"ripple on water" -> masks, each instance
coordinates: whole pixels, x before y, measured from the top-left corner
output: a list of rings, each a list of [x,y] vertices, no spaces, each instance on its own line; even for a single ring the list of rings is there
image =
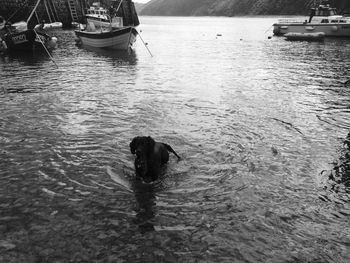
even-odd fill
[[[139,42],[132,53],[118,53],[80,48],[74,45],[74,32],[69,30],[58,31],[60,45],[53,53],[58,70],[46,56],[13,57],[5,55],[0,58],[0,83],[6,83],[6,87],[0,86],[0,194],[1,204],[0,227],[5,241],[15,245],[20,256],[37,260],[113,261],[116,255],[122,261],[230,262],[235,261],[264,262],[348,262],[349,238],[349,194],[345,185],[333,188],[326,172],[333,168],[332,161],[343,158],[337,154],[348,131],[348,90],[343,84],[348,77],[348,42],[341,39],[327,39],[324,43],[289,42],[277,37],[268,40],[263,33],[274,22],[272,18],[164,18],[144,17],[141,26],[155,57],[151,57]],[[147,184],[135,179],[132,156],[128,149],[131,138],[141,135],[149,135],[172,146],[182,158],[179,162],[172,154],[165,173],[156,183]],[[5,256],[12,255],[12,250],[5,250]]]

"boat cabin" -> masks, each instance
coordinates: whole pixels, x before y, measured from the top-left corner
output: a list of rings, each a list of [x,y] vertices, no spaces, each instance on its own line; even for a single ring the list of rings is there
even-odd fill
[[[332,7],[331,8],[328,4],[326,5],[320,5],[316,8],[312,8],[310,14],[310,15],[308,23],[348,23],[348,21],[342,16],[337,14],[337,12],[336,8]]]
[[[333,16],[337,15],[337,11],[336,8],[331,7],[328,5],[321,5],[317,8],[312,8],[311,11],[311,15],[316,16],[324,16],[328,17],[329,16]]]
[[[106,16],[108,15],[106,10],[102,8],[98,8],[90,7],[91,8],[87,10],[87,14],[92,15],[102,16]]]
[[[108,10],[105,8],[101,7],[100,2],[96,2],[92,4],[92,6],[87,10],[86,14],[87,24],[91,23],[90,22],[94,24],[93,26],[90,26],[91,30],[96,30],[93,28],[98,27],[105,27],[109,28],[110,26],[113,28],[118,28],[123,27],[123,18],[117,16],[112,7]]]

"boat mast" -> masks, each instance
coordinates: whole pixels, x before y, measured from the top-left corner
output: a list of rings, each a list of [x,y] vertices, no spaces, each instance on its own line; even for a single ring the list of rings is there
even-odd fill
[[[116,10],[116,12],[118,12],[120,7],[121,7],[121,5],[123,1],[124,0],[120,0],[120,2]]]
[[[41,0],[38,0],[35,6],[34,7],[34,8],[28,18],[26,22],[28,24],[30,20],[35,12]]]

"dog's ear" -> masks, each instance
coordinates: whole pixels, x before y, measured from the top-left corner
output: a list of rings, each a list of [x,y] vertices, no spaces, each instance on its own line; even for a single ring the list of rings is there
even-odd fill
[[[129,145],[130,146],[130,150],[132,154],[135,154],[136,149],[138,142],[138,137],[135,137],[131,142]]]
[[[153,138],[149,136],[146,139],[147,151],[149,156],[154,150],[155,142]]]

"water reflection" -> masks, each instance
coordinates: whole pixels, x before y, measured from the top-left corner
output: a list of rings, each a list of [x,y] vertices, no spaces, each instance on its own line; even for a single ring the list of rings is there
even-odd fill
[[[17,62],[21,64],[21,66],[38,66],[42,64],[44,62],[50,61],[50,58],[47,53],[39,51],[34,51],[30,52],[26,51],[20,52],[22,51],[18,51],[14,52],[4,52],[4,53],[0,55],[2,62],[7,63],[13,63]]]
[[[74,43],[74,31],[61,31],[58,48],[52,53],[60,69],[55,69],[46,54],[32,58],[39,66],[23,66],[23,58],[0,57],[0,94],[3,83],[12,88],[34,88],[40,92],[0,95],[0,210],[0,219],[7,227],[23,218],[29,226],[16,228],[1,227],[0,258],[22,251],[23,261],[34,254],[48,261],[112,262],[111,253],[115,253],[119,261],[132,262],[235,262],[325,262],[329,261],[350,262],[348,250],[349,217],[340,215],[350,214],[349,196],[342,190],[350,188],[348,179],[329,180],[325,173],[314,179],[323,170],[333,170],[328,160],[349,160],[345,152],[338,153],[339,137],[344,138],[349,130],[349,90],[342,85],[349,77],[350,58],[345,42],[334,40],[324,44],[291,43],[277,38],[269,40],[262,33],[274,22],[266,18],[149,18],[144,24],[146,37],[152,45],[153,59],[140,44],[136,54],[78,48]],[[157,185],[133,181],[133,159],[127,146],[136,134],[150,134],[170,142],[184,158],[180,165],[171,165],[176,159],[170,160],[165,179]],[[341,186],[336,190],[327,190],[325,195],[336,202],[323,202],[319,198],[325,183],[317,184],[320,177],[330,185]],[[1,246],[10,243],[17,246],[17,250],[3,251]],[[215,39],[219,27],[223,37]],[[74,259],[70,255],[80,252]]]
[[[145,183],[139,179],[134,179],[133,185],[135,196],[137,202],[136,215],[136,224],[138,225],[140,233],[145,233],[150,231],[154,231],[154,223],[156,204],[156,197],[155,193],[156,189],[156,185],[153,183]]]
[[[127,50],[114,50],[108,49],[98,48],[87,46],[78,46],[79,49],[83,49],[86,50],[91,53],[95,53],[92,55],[101,57],[106,58],[111,61],[113,66],[116,67],[126,63],[130,65],[136,65],[137,63],[137,56],[135,50],[131,49],[131,48]]]

